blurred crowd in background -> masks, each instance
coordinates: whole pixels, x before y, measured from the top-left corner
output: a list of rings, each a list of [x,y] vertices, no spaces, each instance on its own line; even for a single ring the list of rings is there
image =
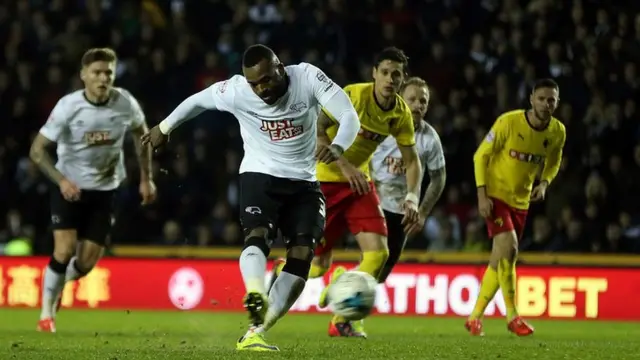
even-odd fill
[[[129,89],[142,103],[150,127],[160,122],[181,100],[213,83],[241,71],[241,55],[246,46],[261,42],[274,48],[284,63],[310,62],[322,68],[340,85],[370,80],[373,54],[390,44],[402,48],[410,58],[410,73],[428,81],[432,95],[427,120],[439,131],[447,161],[448,184],[439,205],[428,220],[423,235],[409,242],[408,247],[433,251],[484,251],[490,248],[482,220],[477,217],[472,154],[499,113],[528,106],[528,97],[535,78],[550,77],[560,83],[561,104],[556,115],[566,126],[568,135],[562,170],[548,192],[546,201],[531,208],[527,231],[521,242],[521,251],[640,253],[640,122],[637,102],[640,98],[640,1],[555,0],[420,0],[294,0],[271,1],[261,0],[156,0],[130,1],[104,0],[17,0],[0,4],[0,117],[3,127],[0,137],[0,243],[21,237],[32,240],[38,252],[50,249],[48,191],[52,186],[28,159],[28,148],[33,137],[61,95],[83,87],[78,75],[80,56],[89,47],[112,46],[119,55],[116,85]],[[129,178],[120,191],[112,243],[214,246],[238,246],[243,238],[237,219],[237,173],[243,150],[237,122],[226,113],[208,112],[181,127],[172,138],[171,146],[155,158],[155,180],[159,189],[158,203],[142,209],[137,192],[137,166],[130,142],[127,146]],[[345,246],[356,246],[347,239]]]

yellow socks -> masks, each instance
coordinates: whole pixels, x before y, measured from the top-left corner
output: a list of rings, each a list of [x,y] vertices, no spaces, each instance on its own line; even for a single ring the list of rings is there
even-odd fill
[[[312,263],[310,268],[308,277],[309,279],[321,277],[330,269],[322,267],[321,267]],[[275,269],[275,273],[276,275],[280,275],[280,274],[286,263],[287,262],[281,262]]]
[[[312,263],[309,272],[308,278],[312,279],[321,277],[326,274],[326,272],[330,269],[322,267]]]
[[[385,250],[369,251],[363,252],[361,261],[358,267],[359,271],[365,272],[371,275],[377,280],[388,258],[389,254],[388,250],[384,249]]]
[[[378,279],[379,275],[383,268],[386,262],[389,255],[388,250],[384,249],[385,250],[371,251],[367,251],[362,253],[362,258],[360,263],[358,267],[358,271],[365,272],[371,275],[376,279]],[[344,318],[338,316],[334,316],[331,323],[342,323],[346,321]]]
[[[509,321],[518,316],[518,314],[515,303],[516,289],[516,280],[515,259],[513,262],[508,259],[501,259],[498,265],[498,275],[500,287],[501,288],[507,312],[507,320]]]
[[[499,278],[498,277],[498,272],[490,266],[488,266],[485,272],[482,280],[480,289],[478,297],[474,308],[470,317],[472,319],[478,319],[482,317],[487,306],[490,301],[492,300],[500,286]]]

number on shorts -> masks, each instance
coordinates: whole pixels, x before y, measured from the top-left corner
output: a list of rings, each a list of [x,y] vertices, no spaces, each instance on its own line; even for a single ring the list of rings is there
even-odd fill
[[[326,208],[324,199],[320,198],[320,202],[319,213],[321,215],[323,219],[326,218]]]

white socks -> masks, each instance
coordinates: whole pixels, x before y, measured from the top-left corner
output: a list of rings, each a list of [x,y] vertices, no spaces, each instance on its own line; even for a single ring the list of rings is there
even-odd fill
[[[289,311],[304,289],[306,283],[305,279],[287,272],[282,271],[275,281],[269,295],[269,308],[265,318],[264,331],[269,329],[283,316]]]
[[[250,246],[243,250],[240,256],[239,263],[240,269],[247,293],[252,292],[258,292],[261,294],[266,294],[265,283],[265,277],[267,265],[267,259],[261,249],[256,246]]]
[[[70,261],[67,267],[65,275],[65,283],[71,281],[79,279],[82,275],[82,274],[78,272],[75,265],[77,257],[75,255]]]
[[[41,314],[40,319],[50,318],[54,316],[55,311],[54,307],[57,300],[64,287],[65,281],[65,274],[57,273],[47,266],[43,281]]]

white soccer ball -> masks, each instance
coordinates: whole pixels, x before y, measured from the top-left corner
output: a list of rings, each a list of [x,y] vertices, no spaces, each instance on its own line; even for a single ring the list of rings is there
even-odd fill
[[[369,315],[373,309],[375,302],[377,283],[374,277],[367,273],[353,270],[344,273],[329,287],[328,292],[329,307],[333,313],[346,319],[351,321],[355,321],[363,319]]]

